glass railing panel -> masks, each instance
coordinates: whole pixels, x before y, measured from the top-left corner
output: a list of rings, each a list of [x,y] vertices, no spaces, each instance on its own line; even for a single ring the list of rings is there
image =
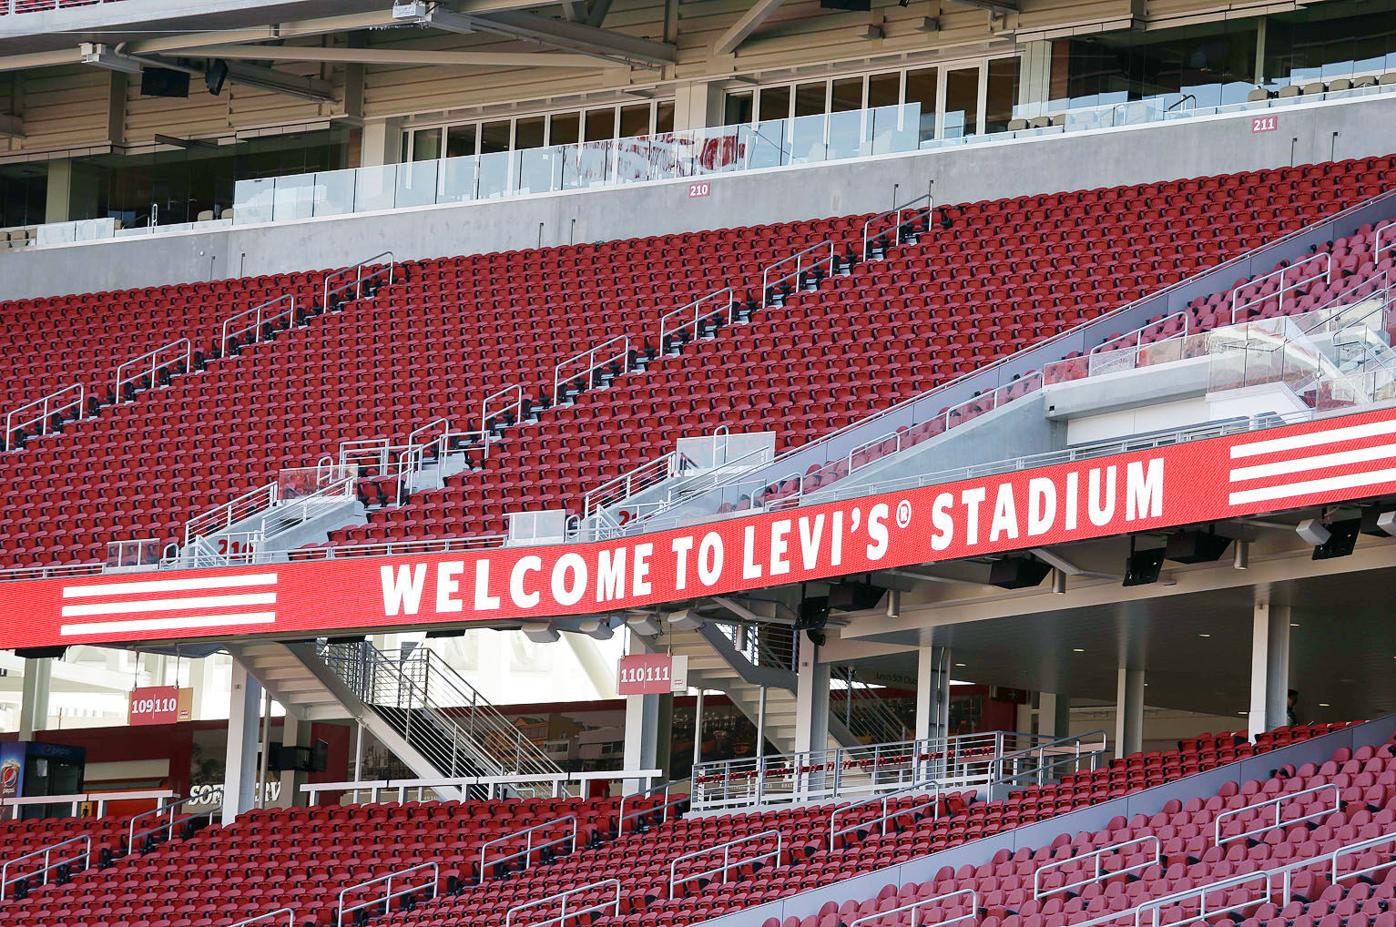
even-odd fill
[[[446,159],[441,162],[441,180],[439,196],[439,202],[448,203],[466,202],[475,199],[477,194],[478,157],[473,155]]]
[[[667,135],[653,137],[620,139],[615,144],[615,182],[620,183],[640,182],[678,176],[675,161],[673,139]]]
[[[517,161],[515,169],[517,180],[514,191],[519,194],[552,192],[561,188],[562,163],[567,149],[562,147],[530,149],[516,152]]]
[[[754,169],[781,166],[791,163],[788,137],[789,129],[787,119],[761,121],[749,130],[748,143],[747,168]]]
[[[828,137],[825,155],[827,160],[847,159],[871,154],[871,144],[865,144],[866,133],[864,128],[866,112],[862,111],[846,111],[831,114],[828,118]]]
[[[397,164],[359,168],[357,172],[354,199],[354,212],[360,212],[391,209],[394,205],[397,170]]]
[[[315,185],[313,175],[296,175],[277,178],[275,186],[273,214],[273,221],[290,221],[312,217],[314,212]]]
[[[868,135],[871,154],[882,154],[917,150],[919,142],[920,104],[909,104],[904,106],[888,106],[876,108],[869,111]]]
[[[478,162],[478,174],[477,197],[483,199],[497,198],[508,194],[510,190],[510,152],[493,152],[480,155]]]
[[[597,186],[607,183],[612,175],[611,170],[614,153],[612,142],[608,141],[586,142],[572,147],[564,162],[562,185],[564,189],[579,189]]]
[[[357,172],[351,169],[337,171],[321,172],[314,175],[315,191],[314,216],[327,216],[347,214],[354,211],[354,198]]]
[[[396,179],[395,202],[396,208],[405,208],[432,205],[436,203],[439,165],[437,160],[404,163],[400,164]]]
[[[234,224],[246,224],[265,223],[273,221],[275,183],[275,177],[236,181],[234,200]]]
[[[732,126],[687,133],[686,147],[692,176],[696,176],[745,169],[745,153],[752,134],[750,125]]]
[[[820,162],[826,160],[825,147],[826,118],[823,114],[794,118],[791,125],[790,147],[790,157],[787,163],[794,164]]]

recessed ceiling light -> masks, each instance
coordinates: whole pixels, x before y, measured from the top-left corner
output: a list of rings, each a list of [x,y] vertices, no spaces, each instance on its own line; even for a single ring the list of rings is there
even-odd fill
[[[1323,702],[1319,703],[1319,707],[1327,708],[1331,707],[1330,703],[1321,703]]]
[[[1073,648],[1073,652],[1078,653],[1083,653],[1085,652],[1084,648]]]
[[[966,663],[958,662],[954,664],[955,667],[960,668],[966,667]]]
[[[1301,625],[1298,623],[1293,623],[1294,622],[1290,623],[1290,628],[1299,628]]]
[[[1212,635],[1209,633],[1199,633],[1198,637],[1205,638],[1210,638]]]

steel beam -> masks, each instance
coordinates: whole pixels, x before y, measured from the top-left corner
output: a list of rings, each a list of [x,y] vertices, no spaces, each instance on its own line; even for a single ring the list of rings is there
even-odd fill
[[[783,4],[783,0],[758,0],[730,27],[713,43],[712,52],[719,55],[732,53]]]
[[[596,68],[599,62],[591,56],[563,54],[417,50],[413,49],[341,48],[248,45],[221,45],[200,48],[199,55],[228,60],[321,62],[353,64],[392,65]]]

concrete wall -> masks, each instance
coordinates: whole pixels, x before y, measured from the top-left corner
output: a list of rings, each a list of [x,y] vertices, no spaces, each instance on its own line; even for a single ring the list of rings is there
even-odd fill
[[[1036,848],[1050,844],[1057,837],[1104,829],[1112,818],[1156,814],[1169,800],[1212,796],[1227,782],[1239,783],[1267,778],[1280,766],[1325,762],[1337,749],[1384,744],[1396,729],[1396,714],[1376,720],[1087,808],[1075,811],[817,889],[703,922],[703,927],[758,927],[768,918],[804,917],[815,914],[825,902],[872,898],[887,884],[902,886],[931,879],[943,866],[984,865],[1001,849]]]
[[[401,259],[475,253],[878,211],[926,191],[933,180],[937,202],[951,203],[1163,180],[1396,152],[1396,98],[1384,97],[1297,106],[1279,111],[1279,131],[1252,135],[1248,114],[1198,118],[1172,124],[1023,139],[839,163],[782,168],[713,178],[710,197],[689,200],[686,181],[655,182],[599,191],[573,191],[520,198],[166,236],[143,240],[121,240],[0,254],[0,299],[74,293],[345,265],[390,248]]]

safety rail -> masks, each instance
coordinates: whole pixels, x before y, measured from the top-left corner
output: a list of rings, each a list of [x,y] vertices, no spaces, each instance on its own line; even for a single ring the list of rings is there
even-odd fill
[[[762,272],[762,294],[760,306],[763,310],[771,304],[772,288],[794,279],[796,288],[801,285],[805,273],[824,265],[829,267],[829,276],[833,276],[837,268],[837,260],[834,242],[829,238],[765,267]],[[780,268],[793,262],[796,269],[783,272],[774,277],[770,276]],[[827,254],[816,258],[809,256],[826,250]]]
[[[1241,311],[1266,302],[1273,298],[1278,300],[1277,315],[1284,316],[1285,294],[1320,280],[1326,283],[1331,282],[1332,264],[1332,252],[1322,251],[1250,280],[1234,288],[1231,294],[1231,323],[1235,324]],[[1286,282],[1286,276],[1291,272],[1315,262],[1324,265],[1321,273]],[[1253,297],[1244,302],[1239,302],[1244,291],[1252,291],[1273,279],[1278,278],[1278,290]]]
[[[338,897],[336,927],[345,927],[346,915],[377,908],[381,905],[384,917],[392,912],[392,901],[430,890],[430,899],[437,899],[439,892],[440,868],[438,862],[426,862],[364,881],[340,890]],[[379,884],[384,884],[383,896],[350,905],[346,904],[350,894]],[[405,878],[419,872],[430,872],[431,881],[394,890],[394,880]]]
[[[1326,783],[1321,785],[1259,801],[1241,808],[1219,812],[1214,821],[1214,845],[1221,846],[1234,840],[1249,838],[1269,831],[1320,818],[1340,811],[1342,806],[1340,790],[1336,784]],[[1274,808],[1274,823],[1235,834],[1223,834],[1223,822],[1264,808]],[[1284,807],[1289,802],[1310,796],[1317,796],[1322,793],[1332,793],[1332,806],[1289,819],[1284,818]]]
[[[438,417],[410,431],[405,445],[397,456],[397,478],[395,496],[397,506],[403,505],[410,494],[410,476],[426,467],[428,450],[436,448],[436,463],[443,462],[446,455],[447,436],[451,433],[451,421],[444,417]],[[436,437],[425,441],[419,440],[434,433]]]
[[[274,481],[245,493],[226,503],[193,518],[186,522],[184,534],[186,544],[190,544],[197,538],[228,529],[234,524],[249,518],[277,504],[279,497],[279,484]]]
[[[165,804],[150,811],[140,813],[132,817],[128,825],[127,844],[127,851],[134,854],[137,850],[137,840],[164,831],[166,841],[171,840],[177,823],[177,809],[192,803],[199,803],[201,800],[191,796],[169,804]],[[165,822],[137,829],[138,823],[147,818],[157,818],[163,816],[169,818]]]
[[[323,306],[327,311],[330,307],[330,297],[354,289],[356,299],[361,298],[363,283],[382,275],[385,270],[388,276],[388,285],[392,285],[395,281],[397,261],[392,250],[382,252],[348,267],[327,274],[324,280],[323,291]],[[363,268],[385,257],[389,258],[389,262],[365,276]],[[331,282],[350,274],[356,275],[354,281],[331,290]]]
[[[260,535],[263,543],[273,541],[279,536],[322,514],[326,509],[356,499],[357,474],[350,473],[340,475],[310,494],[298,496],[288,499],[283,496],[277,501],[276,505],[261,518],[259,531],[247,533]]]
[[[1379,266],[1384,251],[1396,251],[1396,220],[1382,225],[1378,225],[1374,232],[1373,245],[1373,260],[1375,265]],[[1384,245],[1382,240],[1384,236],[1388,239]]]
[[[621,501],[673,477],[678,459],[677,451],[672,451],[637,466],[628,471],[602,483],[584,494],[582,520],[588,519],[608,505]]]
[[[713,846],[683,854],[671,860],[668,897],[671,901],[675,898],[677,887],[688,882],[698,881],[721,873],[723,885],[729,881],[728,875],[732,869],[773,858],[776,867],[781,864],[783,853],[783,835],[778,829],[770,829],[750,834]],[[717,853],[722,852],[723,861],[720,866],[679,877],[676,872],[680,863]],[[771,837],[775,837],[775,848],[733,860],[732,851],[735,847],[758,841],[767,842]]]
[[[310,806],[319,806],[321,796],[327,793],[340,793],[350,796],[350,804],[374,804],[383,801],[407,802],[414,794],[419,801],[429,800],[427,795],[443,787],[465,789],[478,786],[491,798],[501,797],[508,793],[518,794],[523,786],[545,785],[548,796],[556,798],[585,798],[589,785],[596,782],[642,781],[648,784],[663,774],[660,769],[649,768],[633,770],[607,770],[569,773],[421,778],[393,780],[360,780],[303,784],[300,790],[307,795]],[[367,801],[359,800],[362,794],[367,794]]]
[[[1069,767],[1072,772],[1081,771],[1082,761],[1089,761],[1089,769],[1094,772],[1098,761],[1107,751],[1108,744],[1106,732],[1097,729],[1078,734],[1052,739],[1018,751],[1002,754],[993,760],[991,779],[996,784],[1014,787],[1025,785],[1044,785],[1057,776],[1062,767]],[[1100,737],[1099,744],[1091,743],[1089,738]]]
[[[71,817],[79,817],[83,812],[83,805],[91,805],[96,818],[105,817],[107,805],[112,802],[144,801],[151,800],[161,804],[177,795],[174,791],[166,789],[152,790],[130,790],[110,792],[97,792],[50,796],[18,797],[0,799],[0,820],[18,820],[23,808],[32,807],[67,806]]]
[[[662,315],[659,322],[658,350],[665,351],[669,338],[692,328],[690,340],[695,341],[701,337],[703,323],[711,319],[722,317],[724,324],[730,325],[734,318],[736,302],[734,292],[730,286],[714,291]],[[669,321],[676,318],[680,320],[676,325],[671,326]],[[704,309],[705,305],[715,301],[715,306]]]
[[[910,923],[904,927],[945,927],[978,917],[979,908],[977,891],[973,889],[961,889],[928,898],[919,900],[891,909],[860,917],[850,922],[847,927],[858,927],[887,919],[886,923],[901,926],[903,922],[901,916],[907,912],[911,913]],[[923,925],[919,916],[921,910],[934,904],[940,904],[959,897],[966,897],[970,900],[968,913]]]
[[[692,797],[691,793],[692,787],[691,780],[683,779],[654,785],[637,792],[624,795],[621,799],[618,811],[617,839],[625,835],[627,821],[634,819],[640,821],[657,813],[661,813],[661,823],[667,823],[670,817],[670,809],[680,807],[686,804],[691,804]],[[652,807],[635,809],[627,813],[626,808],[627,802],[639,800],[656,792],[662,792],[662,800],[660,805]],[[671,790],[685,783],[689,784],[690,792],[671,799]]]
[[[1150,834],[1097,849],[1091,852],[1043,864],[1033,872],[1033,899],[1040,899],[1056,893],[1071,891],[1106,879],[1141,871],[1162,862],[1161,843],[1155,835]],[[1092,875],[1087,878],[1053,887],[1044,887],[1042,883],[1044,874],[1087,861],[1092,862]],[[1154,856],[1144,862],[1109,871],[1104,870],[1104,860],[1107,855],[1122,855],[1128,848],[1152,846]]]
[[[575,853],[578,845],[579,825],[577,815],[564,815],[485,842],[481,845],[479,869],[477,876],[477,884],[483,884],[487,879],[488,866],[492,865],[496,866],[522,857],[524,861],[523,870],[531,868],[535,851],[540,853],[540,864],[542,850],[571,842],[571,852]],[[487,853],[490,847],[521,838],[525,838],[525,849],[487,861]],[[534,840],[535,833],[570,822],[572,827],[569,834],[535,845]]]
[[[30,878],[41,877],[40,886],[49,884],[51,873],[81,860],[83,871],[91,866],[93,841],[89,834],[73,837],[9,860],[0,865],[0,902],[9,897],[9,887],[22,882],[27,884]],[[37,858],[43,861],[39,868],[23,872],[13,877],[9,876],[11,868]],[[83,847],[81,852],[55,860],[52,855],[63,848],[81,843]]]
[[[262,333],[264,324],[273,324],[284,319],[289,319],[289,328],[295,325],[297,310],[297,302],[295,294],[287,294],[262,304],[236,313],[225,320],[222,326],[222,335],[220,343],[220,352],[223,357],[230,354],[229,343],[250,331],[254,334],[251,344],[259,343],[263,340]],[[229,328],[247,318],[252,320],[236,328]],[[285,303],[286,307],[273,312],[268,310]]]
[[[925,780],[908,787],[837,807],[830,811],[829,822],[829,847],[831,851],[837,850],[839,838],[846,834],[877,826],[881,834],[886,835],[890,821],[903,815],[930,808],[934,819],[939,820],[942,787],[935,780]],[[839,816],[846,817],[857,810],[880,805],[881,812],[875,817],[858,821],[838,827]],[[903,798],[930,797],[918,803],[902,807],[895,807]]]
[[[286,918],[285,923],[286,927],[295,927],[296,914],[293,909],[287,907],[278,909],[229,925],[229,927],[251,927],[258,924],[279,924],[282,916]]]
[[[1131,368],[1139,366],[1138,362],[1141,352],[1148,350],[1158,350],[1157,346],[1188,337],[1192,314],[1187,310],[1179,310],[1131,331],[1113,337],[1093,347],[1087,354],[1088,370],[1092,376],[1098,372],[1095,368],[1097,356],[1110,355],[1109,359],[1101,358],[1112,368],[1116,367],[1118,359],[1123,355],[1128,356],[1132,362],[1127,365]],[[1181,331],[1162,338],[1145,341],[1146,332],[1162,330],[1173,319],[1181,320]],[[1132,344],[1120,344],[1131,340]]]
[[[191,364],[193,352],[191,341],[187,338],[180,338],[126,361],[117,367],[114,378],[113,401],[122,402],[122,387],[127,384],[136,384],[147,377],[152,388],[156,385],[158,374],[163,370],[178,371],[181,365],[186,372]],[[138,368],[138,372],[128,375],[126,371]]]
[[[564,387],[585,378],[587,390],[594,388],[597,380],[596,373],[607,365],[620,362],[619,375],[628,371],[630,362],[630,339],[628,333],[613,337],[585,351],[580,352],[555,365],[553,378],[552,403],[558,405]],[[581,360],[586,360],[586,366],[564,376],[563,372]],[[613,348],[619,344],[619,351]]]
[[[8,452],[16,447],[11,441],[14,434],[34,424],[41,425],[39,435],[47,435],[50,431],[52,417],[68,411],[76,407],[78,411],[77,419],[82,420],[86,409],[86,387],[79,383],[61,388],[39,399],[26,403],[7,413],[5,422],[4,451]],[[15,419],[34,409],[38,409],[37,414],[27,418],[23,418],[16,424]],[[76,399],[69,398],[59,403],[59,399],[76,391]]]
[[[558,902],[560,903],[560,911],[557,917],[532,922],[528,927],[542,927],[555,923],[560,927],[565,927],[569,915],[568,900],[574,896],[614,886],[614,899],[573,910],[570,913],[574,920],[584,914],[608,911],[614,916],[620,915],[622,888],[618,879],[610,878],[569,889],[565,891],[514,906],[506,911],[505,927],[513,927],[515,915],[520,912]]]
[[[869,231],[874,224],[890,217],[895,217],[894,236],[890,247],[898,247],[902,242],[904,225],[902,217],[904,213],[913,213],[914,208],[924,201],[926,205],[924,210],[914,210],[924,214],[925,230],[929,232],[934,204],[932,193],[926,193],[890,210],[885,211],[867,220],[863,226],[861,260],[867,263],[871,250],[870,246],[873,239]]]
[[[486,437],[485,446],[487,456],[491,442],[489,438],[493,429],[493,423],[512,412],[515,425],[521,420],[525,401],[523,385],[515,384],[494,392],[481,401],[480,433]],[[491,408],[491,402],[510,396],[514,397],[509,404],[501,407]]]

